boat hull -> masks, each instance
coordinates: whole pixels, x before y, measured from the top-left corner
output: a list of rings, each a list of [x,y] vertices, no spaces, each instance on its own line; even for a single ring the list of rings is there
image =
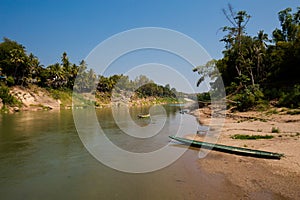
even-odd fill
[[[144,114],[146,115],[141,114],[137,116],[140,118],[149,118],[150,116],[150,114]]]
[[[180,142],[194,147],[201,148],[210,149],[222,152],[234,154],[239,155],[255,157],[262,158],[275,159],[279,159],[284,156],[284,154],[276,153],[265,151],[256,150],[252,149],[237,147],[211,143],[192,140],[187,139],[173,136],[168,136],[172,139]]]

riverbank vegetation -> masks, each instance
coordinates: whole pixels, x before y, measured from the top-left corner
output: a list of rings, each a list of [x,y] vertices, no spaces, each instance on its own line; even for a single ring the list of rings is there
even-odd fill
[[[248,135],[240,134],[236,134],[230,137],[233,139],[247,140],[251,140],[264,139],[271,139],[275,136],[269,135]]]
[[[230,100],[229,106],[234,107],[239,111],[244,111],[255,108],[259,109],[263,109],[267,107],[271,104],[275,106],[282,106],[290,108],[296,108],[300,107],[300,80],[299,76],[300,72],[300,6],[294,13],[291,8],[287,8],[279,12],[278,16],[280,28],[275,28],[271,36],[267,35],[263,30],[259,30],[256,35],[252,36],[247,33],[246,28],[251,16],[245,11],[241,11],[235,12],[230,4],[228,8],[223,10],[224,15],[228,21],[229,25],[221,28],[225,36],[220,41],[224,43],[225,47],[222,59],[209,61],[205,66],[199,66],[193,70],[199,73],[201,77],[198,83],[199,86],[205,79],[209,78],[214,81],[211,85],[211,94],[218,92],[219,82],[223,81],[228,99]],[[209,100],[210,95],[206,93],[199,95],[199,100]]]
[[[208,102],[211,96],[219,92],[220,83],[224,83],[229,107],[239,111],[246,111],[250,109],[265,109],[271,105],[281,107],[300,108],[300,6],[294,13],[290,7],[279,12],[278,16],[280,28],[275,28],[270,37],[263,30],[259,30],[256,35],[249,35],[246,29],[251,17],[246,11],[235,12],[230,3],[227,9],[222,9],[229,25],[221,28],[224,35],[220,41],[224,43],[223,59],[209,61],[205,66],[198,66],[193,70],[201,75],[197,85],[201,84],[207,80],[211,80],[211,91],[198,95],[198,101]],[[131,81],[128,76],[120,75],[114,75],[107,77],[97,75],[92,69],[88,69],[86,62],[83,60],[78,64],[71,63],[66,52],[62,54],[60,62],[47,66],[43,66],[35,55],[26,52],[26,47],[5,37],[0,45],[0,106],[19,106],[23,104],[10,93],[10,88],[17,86],[27,88],[33,85],[38,87],[47,89],[53,98],[61,101],[63,105],[71,104],[73,90],[79,93],[95,93],[96,105],[107,104],[113,100],[117,101],[132,100],[145,99],[154,97],[157,102],[165,101],[169,102],[176,101],[186,95],[167,85],[163,86],[159,85],[142,75]]]
[[[73,90],[79,93],[95,93],[96,100],[95,105],[108,104],[111,100],[113,92],[120,95],[120,100],[125,93],[131,92],[129,98],[133,101],[144,99],[145,102],[150,97],[157,102],[176,102],[181,94],[177,92],[175,88],[170,88],[170,85],[162,86],[155,83],[142,74],[134,80],[130,80],[128,76],[120,75],[115,75],[107,77],[99,76],[91,69],[87,69],[87,64],[83,59],[78,65],[70,62],[66,52],[62,54],[60,63],[52,64],[46,67],[41,64],[38,58],[31,53],[27,54],[25,46],[7,38],[4,38],[2,43],[0,43],[0,95],[1,103],[0,107],[11,106],[21,106],[22,102],[17,99],[10,93],[10,88],[16,87],[20,87],[29,89],[34,88],[33,93],[40,88],[45,88],[51,95],[54,99],[59,100],[63,106],[72,105],[72,96]]]

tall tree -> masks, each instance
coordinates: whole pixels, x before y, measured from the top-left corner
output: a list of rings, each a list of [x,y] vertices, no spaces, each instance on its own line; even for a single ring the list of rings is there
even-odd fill
[[[0,43],[0,68],[2,69],[2,73],[7,76],[12,78],[16,84],[20,84],[22,83],[22,79],[26,74],[25,75],[27,64],[28,58],[26,54],[25,47],[18,43],[7,38],[4,38],[2,43]]]
[[[39,83],[41,81],[40,76],[40,74],[42,70],[43,66],[40,62],[38,58],[31,53],[30,53],[28,57],[29,61],[29,74],[27,78],[27,82],[30,83]]]
[[[276,28],[273,32],[273,40],[275,43],[275,45],[269,47],[268,51],[269,53],[270,60],[268,64],[270,65],[269,82],[273,81],[278,82],[280,79],[286,86],[290,82],[299,83],[299,79],[298,74],[300,73],[300,69],[299,65],[300,61],[300,7],[298,7],[296,12],[292,14],[292,9],[288,8],[283,10],[278,13],[278,18],[280,23],[281,29]]]
[[[246,11],[240,11],[236,13],[233,9],[233,8],[229,3],[228,5],[228,10],[224,9],[222,10],[227,20],[230,22],[231,26],[227,26],[223,27],[223,32],[227,32],[227,33],[223,38],[221,41],[225,42],[225,47],[226,49],[224,53],[227,54],[232,54],[229,56],[233,56],[233,63],[235,67],[237,74],[240,78],[240,79],[242,78],[245,72],[243,71],[249,70],[251,75],[252,73],[252,69],[248,67],[250,65],[249,64],[245,58],[243,52],[243,43],[245,39],[245,32],[247,23],[248,23],[251,16],[246,13]],[[241,86],[243,84],[241,80],[239,81]]]
[[[270,41],[268,37],[268,34],[264,33],[263,29],[262,31],[261,29],[254,38],[253,49],[254,55],[254,59],[256,70],[256,79],[260,80],[260,82],[264,80],[266,77],[265,60],[266,53],[267,49],[267,42],[271,42]]]
[[[274,41],[277,42],[283,41],[288,42],[295,41],[299,32],[300,8],[300,7],[298,7],[298,11],[296,13],[292,14],[292,10],[291,8],[287,8],[283,10],[278,13],[278,17],[280,22],[281,27],[281,31],[280,29],[275,29],[273,32]]]

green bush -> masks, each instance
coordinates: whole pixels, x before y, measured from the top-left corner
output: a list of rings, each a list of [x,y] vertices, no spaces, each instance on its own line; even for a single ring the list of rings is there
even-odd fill
[[[260,104],[262,104],[264,103],[263,98],[264,97],[263,93],[260,89],[258,85],[254,85],[256,86],[249,86],[249,87],[242,90],[237,94],[233,96],[233,99],[236,103],[237,101],[237,109],[240,111],[246,111]]]
[[[209,92],[205,92],[203,93],[197,94],[197,99],[198,101],[209,102],[211,101],[211,97]]]
[[[281,106],[292,108],[296,108],[300,107],[300,85],[295,85],[293,89],[289,92],[283,93],[281,97],[279,99],[278,105]]]
[[[248,135],[236,134],[230,137],[233,139],[249,140],[264,139],[271,139],[274,137],[271,135]]]
[[[296,115],[300,114],[300,110],[291,110],[286,112],[288,113],[286,114],[292,115]]]
[[[226,92],[227,94],[231,94],[235,92],[238,87],[237,83],[233,82],[230,84],[231,85],[226,87]]]
[[[273,127],[272,126],[271,132],[274,133],[280,133],[280,132],[279,128]]]
[[[283,94],[283,91],[280,89],[276,88],[272,87],[274,88],[265,88],[264,91],[264,96],[269,100],[279,99]]]
[[[68,89],[48,89],[49,92],[54,99],[59,100],[60,100],[62,105],[71,105],[72,103],[72,90]]]
[[[266,114],[269,115],[274,114],[278,114],[279,112],[275,109],[274,109],[267,111]]]
[[[11,105],[9,106],[19,105],[20,103],[16,98],[9,93],[9,88],[6,86],[2,84],[0,86],[0,98],[2,99],[2,103],[5,105]]]
[[[6,80],[7,84],[9,87],[15,85],[15,82],[13,77],[12,76],[8,76]]]

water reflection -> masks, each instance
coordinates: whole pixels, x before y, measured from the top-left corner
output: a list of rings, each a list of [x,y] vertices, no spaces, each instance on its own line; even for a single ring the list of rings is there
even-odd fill
[[[138,118],[137,116],[141,113],[149,113],[149,110],[151,110],[150,106],[140,107],[135,107],[129,108],[130,116],[131,118],[121,122],[121,126],[126,126],[127,130],[132,132],[129,134],[121,130],[113,116],[111,107],[104,110],[98,111],[97,114],[98,120],[101,127],[104,131],[108,139],[113,143],[119,147],[130,152],[143,153],[151,152],[159,149],[165,146],[169,142],[168,136],[176,134],[179,127],[182,116],[178,114],[180,107],[171,106],[165,105],[164,108],[167,116],[169,116],[165,122],[166,123],[161,123],[164,117],[161,113],[157,112],[158,113],[152,112],[150,118]],[[152,137],[142,138],[137,138],[130,135],[143,135],[147,129],[154,132],[154,129],[159,129],[159,132]],[[142,131],[138,129],[134,129],[128,121],[129,120],[133,120],[138,126],[147,128]],[[126,114],[121,112],[119,115]]]
[[[197,199],[204,189],[214,188],[210,181],[215,178],[211,176],[207,177],[197,167],[197,152],[190,151],[186,153],[192,156],[183,157],[167,168],[151,173],[137,175],[118,172],[103,165],[92,157],[85,149],[76,132],[71,111],[51,112],[31,112],[17,113],[13,115],[0,115],[0,187],[1,199],[172,199],[183,199],[188,193],[195,196],[188,196],[189,199]],[[123,133],[112,119],[112,113],[110,109],[97,110],[97,117],[107,136],[112,141],[122,148],[137,152],[146,152],[158,149],[169,142],[168,135],[172,135],[178,125],[178,121],[181,116],[178,112],[179,107],[166,107],[169,117],[161,133],[149,139],[137,139]],[[132,108],[130,112],[133,119],[139,126],[148,123],[134,117],[142,111],[148,111],[149,108]],[[193,118],[190,123],[196,123]],[[197,187],[201,185],[202,191]]]

